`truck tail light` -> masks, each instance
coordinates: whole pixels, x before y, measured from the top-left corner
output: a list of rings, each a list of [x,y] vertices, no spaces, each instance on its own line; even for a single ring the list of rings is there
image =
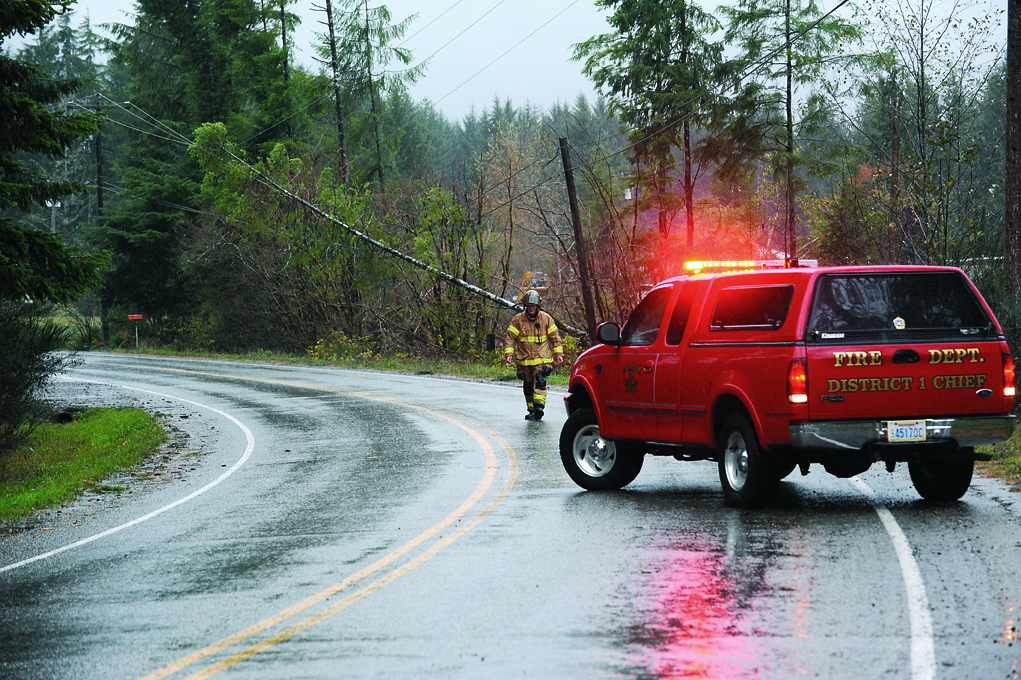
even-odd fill
[[[787,381],[787,396],[789,403],[796,404],[808,403],[807,380],[807,359],[794,359],[789,366]]]
[[[1003,365],[1004,397],[1014,397],[1016,393],[1015,384],[1015,372],[1013,360],[1011,354],[1005,352],[1003,355]]]

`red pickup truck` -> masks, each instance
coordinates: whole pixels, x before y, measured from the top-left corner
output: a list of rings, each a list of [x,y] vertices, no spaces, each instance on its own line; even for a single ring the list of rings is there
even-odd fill
[[[780,480],[799,467],[803,475],[816,463],[838,477],[853,477],[881,461],[892,473],[897,463],[906,462],[913,484],[923,498],[957,500],[970,485],[975,460],[989,459],[974,447],[1008,440],[1014,430],[1015,368],[1001,328],[977,289],[961,270],[947,267],[874,266],[823,268],[811,267],[684,275],[661,282],[646,295],[624,324],[604,323],[597,328],[597,344],[582,354],[573,366],[565,402],[569,416],[560,435],[561,459],[570,477],[584,489],[618,489],[632,482],[641,470],[644,455],[671,455],[680,460],[716,460],[726,502],[742,508],[761,504]]]

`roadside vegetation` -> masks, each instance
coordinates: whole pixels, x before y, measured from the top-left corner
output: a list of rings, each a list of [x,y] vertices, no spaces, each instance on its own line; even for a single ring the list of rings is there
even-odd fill
[[[101,480],[115,472],[135,465],[154,453],[167,436],[160,424],[154,417],[139,409],[115,409],[101,408],[80,412],[71,423],[40,423],[21,446],[0,459],[0,523],[28,515],[37,510],[59,506],[72,500],[84,492],[117,492],[116,488],[103,486]]]
[[[1011,439],[1001,444],[983,449],[993,452],[994,457],[992,461],[977,464],[978,470],[1001,479],[1010,485],[1012,492],[1021,492],[1021,427]]]

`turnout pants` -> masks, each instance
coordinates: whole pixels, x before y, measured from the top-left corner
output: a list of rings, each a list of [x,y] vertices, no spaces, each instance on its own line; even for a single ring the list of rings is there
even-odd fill
[[[547,375],[542,372],[543,366],[517,366],[517,377],[523,380],[523,391],[528,411],[532,411],[537,407],[544,410],[547,396]]]

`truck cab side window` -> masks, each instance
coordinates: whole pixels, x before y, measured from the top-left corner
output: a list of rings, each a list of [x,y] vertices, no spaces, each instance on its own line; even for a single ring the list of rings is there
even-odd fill
[[[666,344],[672,346],[676,346],[680,344],[686,327],[694,297],[695,285],[691,282],[685,282],[682,286],[681,292],[674,307],[667,330],[666,340]]]
[[[667,304],[673,291],[673,287],[666,287],[653,290],[642,300],[628,318],[621,332],[621,346],[641,346],[652,345],[655,341],[664,317]]]

